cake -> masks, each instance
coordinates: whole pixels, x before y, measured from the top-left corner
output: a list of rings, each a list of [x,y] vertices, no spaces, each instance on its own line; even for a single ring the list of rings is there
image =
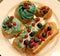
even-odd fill
[[[36,8],[35,4],[29,1],[24,1],[22,2],[17,6],[14,14],[15,16],[16,17],[24,24],[31,22],[33,18],[35,13],[36,13]]]
[[[2,25],[2,32],[5,37],[10,38],[14,36],[18,36],[23,30],[24,32],[25,27],[18,19],[13,16],[8,16],[3,20]]]

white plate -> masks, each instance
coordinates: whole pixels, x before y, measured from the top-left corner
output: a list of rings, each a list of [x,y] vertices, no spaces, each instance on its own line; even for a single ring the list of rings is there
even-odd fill
[[[55,38],[50,41],[43,49],[43,50],[39,52],[36,56],[40,56],[41,55],[42,56],[46,54],[48,52],[52,50],[52,47],[53,49],[56,45],[59,39],[58,35],[56,36],[55,37]],[[54,12],[53,13],[51,17],[48,21],[51,22],[55,22],[56,23],[58,28],[59,28],[60,24],[59,26],[59,22]],[[6,16],[10,16],[13,15],[14,17],[14,13],[16,6],[15,4],[15,6],[11,8],[8,12]],[[12,44],[12,43],[14,39],[15,38],[10,38],[12,39],[8,39],[11,44]],[[32,2],[35,3],[36,5],[40,3],[34,2]],[[22,56],[25,56],[25,54],[22,54]],[[21,54],[20,53],[20,55],[21,55]]]

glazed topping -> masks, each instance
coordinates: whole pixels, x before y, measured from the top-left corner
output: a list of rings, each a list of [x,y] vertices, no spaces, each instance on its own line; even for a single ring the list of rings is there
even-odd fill
[[[33,45],[34,47],[37,46],[37,43],[34,42]]]
[[[3,21],[2,26],[3,30],[4,30],[9,34],[11,34],[17,32],[21,30],[21,25],[22,23],[17,19],[13,17],[15,16],[12,16],[8,17],[10,16],[6,17]]]
[[[48,11],[49,10],[43,9],[43,13],[46,14]]]
[[[6,22],[7,26],[9,23],[8,19]]]
[[[35,23],[32,23],[32,26],[35,26]]]
[[[20,43],[24,42],[23,41],[23,39],[20,39]]]
[[[35,34],[35,32],[32,32],[29,34],[32,38]]]
[[[33,43],[35,41],[32,39],[31,38],[30,43]]]
[[[25,40],[24,43],[25,45],[29,45],[29,41],[27,40]]]
[[[13,26],[16,26],[16,22],[13,22]]]
[[[51,35],[53,33],[50,31],[48,31],[48,35]]]
[[[45,33],[44,31],[42,34],[42,37],[46,37],[47,35],[46,31]]]
[[[19,41],[17,44],[19,46],[22,48],[23,46],[26,46],[26,45],[29,46],[31,49],[33,46],[36,46],[36,45],[39,42],[39,39],[38,38],[34,38],[35,34],[38,33],[39,30],[41,30],[41,29],[46,24],[46,21],[43,19],[41,17],[39,21],[36,21],[36,18],[34,18],[33,22],[30,23],[29,25],[26,24],[25,26],[26,26],[26,29],[18,37],[17,41]],[[40,28],[36,25],[39,24],[39,23],[42,24],[42,27]],[[19,41],[21,37],[23,39],[23,42],[21,42]],[[22,46],[22,45],[24,45]],[[40,25],[39,26],[40,26]],[[23,44],[22,44],[23,43]]]
[[[51,9],[47,6],[43,6],[42,9],[50,10],[48,9]]]
[[[48,6],[44,6],[42,7],[40,12],[43,17],[47,12],[48,14],[48,12],[50,8]]]
[[[42,28],[42,24],[40,23],[39,23],[36,25],[40,28]]]
[[[40,21],[40,18],[36,18],[36,22]]]
[[[50,31],[51,30],[51,26],[47,27],[47,30]]]
[[[31,48],[33,48],[33,44],[30,43],[29,46]]]
[[[24,2],[23,5],[25,9],[29,10],[31,8],[29,6],[33,5],[32,4],[32,3],[28,1],[29,2]],[[29,3],[30,3],[30,4],[29,5]]]
[[[38,38],[34,38],[34,42],[36,43],[40,41],[39,40]]]
[[[31,29],[26,30],[29,32],[27,33],[31,32]]]
[[[41,39],[41,41],[44,41],[44,37],[43,39],[42,35],[39,34],[38,37],[38,39]]]
[[[26,33],[25,38],[28,38],[28,34],[27,35]]]
[[[9,28],[13,27],[12,26],[12,24],[10,23],[6,26]]]
[[[23,1],[25,2],[21,2],[17,9],[17,14],[18,12],[19,17],[21,17],[21,18],[26,20],[32,18],[36,11],[36,6],[32,3],[29,1]]]
[[[10,19],[13,20],[14,18],[14,16],[10,16]]]
[[[8,28],[14,27],[13,26],[14,22],[11,21],[15,18],[12,16],[8,19],[10,20],[6,20],[6,24]],[[16,22],[15,21],[15,23],[16,23]],[[15,26],[16,26],[16,25],[15,24]]]
[[[46,28],[45,30],[43,31],[47,33],[48,32]]]

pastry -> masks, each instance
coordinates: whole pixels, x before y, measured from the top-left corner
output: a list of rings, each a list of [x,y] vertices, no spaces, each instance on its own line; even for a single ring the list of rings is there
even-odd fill
[[[41,34],[39,34],[35,37],[32,39],[31,40],[29,45],[27,46],[26,51],[28,53],[36,54],[37,53],[42,50],[49,41],[54,38],[54,36],[58,34],[59,31],[55,23],[54,22],[50,22],[46,24],[44,28],[40,33]]]
[[[47,23],[44,28],[40,33],[41,34],[39,34],[35,36],[33,36],[33,38],[30,37],[26,35],[25,37],[27,38],[25,38],[20,36],[18,36],[18,37],[14,39],[13,44],[13,45],[18,51],[22,51],[21,50],[27,53],[28,54],[35,54],[39,52],[43,47],[44,49],[44,47],[50,40],[54,38],[55,35],[57,35],[58,31],[56,24],[52,22],[48,23]]]
[[[44,18],[45,19],[49,19],[51,17],[52,13],[52,9],[47,6],[42,5],[44,4],[39,4],[36,12],[36,16],[39,16]]]
[[[22,20],[23,25],[24,24],[31,22],[35,13],[36,13],[36,8],[35,4],[34,4],[29,1],[24,1],[20,3],[17,7],[14,14],[16,18],[17,17],[21,22]]]
[[[25,27],[20,21],[13,16],[9,16],[11,17],[7,16],[3,21],[2,26],[2,32],[5,37],[9,38],[15,36],[16,36],[22,32],[23,30],[24,32]]]
[[[14,38],[13,45],[16,49],[20,51],[21,49],[24,50],[25,50],[26,46],[29,42],[35,35],[36,34],[40,31],[42,30],[42,29],[46,24],[46,20],[45,20],[42,18],[36,18],[32,21],[34,22],[32,22],[28,25],[26,25],[26,29],[15,39]],[[39,19],[39,20],[38,21],[38,19]]]

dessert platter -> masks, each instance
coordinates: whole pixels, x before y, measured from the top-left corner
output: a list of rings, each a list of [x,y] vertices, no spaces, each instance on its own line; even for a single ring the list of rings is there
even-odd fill
[[[30,56],[38,56],[42,55],[42,54],[47,52],[51,50],[49,49],[51,49],[55,46],[59,39],[58,40],[59,28],[59,21],[57,21],[57,17],[56,16],[50,7],[46,5],[40,3],[34,2],[32,2],[28,0],[24,1],[23,1],[16,5],[12,8],[11,7],[11,11],[10,9],[6,16],[3,20],[2,25],[2,30],[1,28],[2,32],[2,35],[3,33],[4,37],[8,39],[8,40],[15,49],[19,52],[20,52],[20,55],[25,56],[23,55]]]

